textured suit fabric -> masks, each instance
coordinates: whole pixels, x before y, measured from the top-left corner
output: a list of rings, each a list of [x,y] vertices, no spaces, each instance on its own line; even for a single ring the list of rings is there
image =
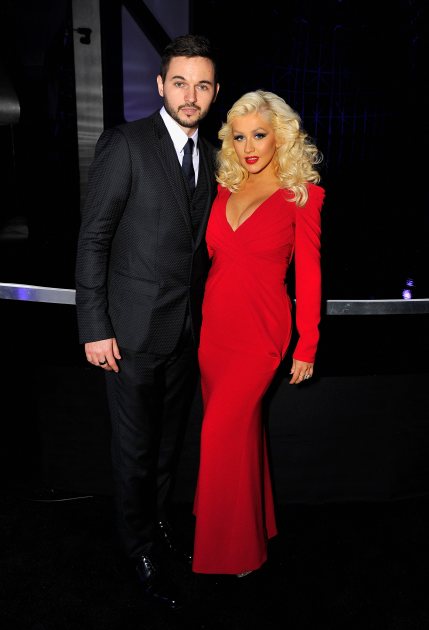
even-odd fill
[[[169,354],[179,340],[188,306],[191,314],[194,337],[197,343],[201,319],[200,311],[208,260],[206,246],[203,238],[211,204],[216,192],[214,176],[214,147],[199,136],[200,162],[198,184],[191,201],[199,218],[199,225],[193,224],[190,211],[191,197],[171,139],[160,115],[156,113],[149,118],[129,123],[104,131],[97,144],[94,159],[89,172],[87,200],[83,209],[76,264],[76,302],[80,343],[115,337],[120,345],[136,351]]]
[[[186,325],[178,346],[174,352],[168,356],[134,352],[121,348],[120,373],[106,372],[106,382],[112,429],[111,450],[116,509],[116,519],[120,544],[126,555],[132,558],[153,550],[156,533],[155,523],[160,520],[168,520],[179,454],[197,378],[197,364],[195,348],[190,330]]]
[[[112,427],[112,459],[118,529],[122,549],[132,558],[152,551],[157,521],[167,516],[181,441],[197,378],[197,349],[201,320],[201,306],[208,265],[208,256],[204,235],[211,205],[216,192],[214,173],[215,148],[199,136],[199,171],[198,184],[192,196],[172,141],[160,114],[104,131],[98,141],[89,174],[87,199],[83,209],[77,252],[76,273],[76,302],[80,343],[116,337],[120,349],[119,372],[106,372],[106,384]]]
[[[261,416],[262,400],[289,345],[292,328],[291,305],[285,286],[285,279],[290,261],[295,256],[298,342],[293,354],[297,359],[313,362],[318,341],[321,299],[320,242],[320,214],[325,190],[310,183],[308,203],[302,208],[290,201],[290,192],[279,189],[268,198],[234,231],[226,219],[226,204],[231,193],[221,187],[214,203],[207,230],[207,241],[212,263],[206,285],[199,355],[204,411],[201,440],[200,464],[194,508],[196,523],[193,568],[196,572],[233,574],[256,569],[266,560],[267,540],[277,533],[265,434]]]

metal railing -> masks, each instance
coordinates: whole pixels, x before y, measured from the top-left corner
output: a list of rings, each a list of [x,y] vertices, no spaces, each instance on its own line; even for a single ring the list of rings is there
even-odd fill
[[[429,314],[429,298],[423,299],[375,299],[325,300],[325,315],[390,315],[413,314]],[[4,299],[63,304],[75,305],[75,289],[56,288],[23,284],[0,283],[0,299]]]

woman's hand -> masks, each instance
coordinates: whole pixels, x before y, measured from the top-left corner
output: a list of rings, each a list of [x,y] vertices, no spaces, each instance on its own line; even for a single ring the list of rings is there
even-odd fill
[[[290,373],[292,377],[289,384],[298,384],[312,377],[313,373],[314,363],[310,363],[301,361],[293,358],[292,367]]]

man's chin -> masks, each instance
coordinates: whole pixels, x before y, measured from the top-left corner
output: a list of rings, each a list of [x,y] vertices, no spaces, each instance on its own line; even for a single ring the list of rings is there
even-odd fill
[[[186,128],[193,128],[198,126],[199,120],[199,116],[195,117],[189,117],[177,116],[177,120],[179,121],[180,125]]]

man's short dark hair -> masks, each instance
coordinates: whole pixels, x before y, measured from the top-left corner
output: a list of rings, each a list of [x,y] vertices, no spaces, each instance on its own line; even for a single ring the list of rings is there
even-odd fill
[[[217,77],[216,56],[209,40],[205,36],[199,35],[187,34],[176,37],[165,48],[161,58],[160,74],[163,81],[165,81],[169,66],[172,58],[181,56],[186,57],[204,57],[212,61],[214,67],[215,79],[217,83]]]

